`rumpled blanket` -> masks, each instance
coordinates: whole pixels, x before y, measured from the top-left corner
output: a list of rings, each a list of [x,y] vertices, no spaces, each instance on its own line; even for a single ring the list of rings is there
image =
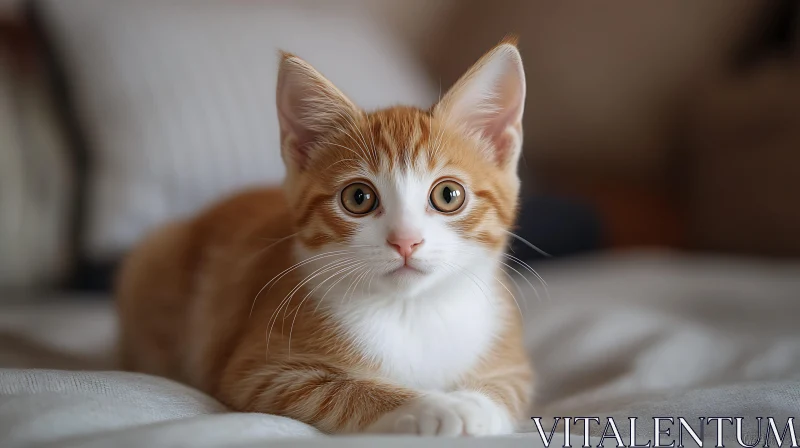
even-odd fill
[[[623,444],[655,442],[654,417],[672,418],[674,423],[661,419],[661,428],[671,427],[671,434],[659,436],[662,444],[678,439],[680,417],[696,430],[705,446],[716,445],[717,427],[708,417],[742,417],[742,442],[763,446],[765,433],[773,438],[767,419],[772,418],[780,434],[789,420],[800,415],[800,264],[749,259],[692,256],[663,252],[632,252],[550,262],[536,266],[548,288],[532,275],[507,281],[519,300],[526,324],[526,343],[538,373],[537,398],[530,417],[540,417],[544,437],[553,430],[552,446],[564,446],[563,416],[572,418],[568,427],[571,447],[583,445],[584,424],[575,424],[575,417],[598,417],[589,424],[590,445],[597,446],[605,429],[605,447],[618,446],[606,427],[612,418]],[[114,314],[109,300],[51,300],[5,301],[0,310],[0,446],[97,447],[206,447],[323,446],[328,448],[371,446],[421,446],[528,447],[545,445],[533,419],[515,436],[445,440],[380,437],[325,437],[303,423],[272,415],[231,413],[213,399],[191,388],[160,378],[113,371]],[[723,439],[726,446],[738,446],[735,424],[724,421]],[[635,434],[630,435],[630,417],[638,418]],[[692,446],[693,440],[684,432],[683,445]],[[791,446],[790,433],[785,433],[783,446]],[[800,439],[800,422],[792,426]]]

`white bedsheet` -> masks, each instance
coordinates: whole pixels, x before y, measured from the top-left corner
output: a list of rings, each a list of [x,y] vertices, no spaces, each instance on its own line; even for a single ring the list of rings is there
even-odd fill
[[[789,417],[800,418],[800,264],[681,256],[676,254],[640,252],[550,263],[539,270],[549,285],[547,294],[539,284],[538,298],[524,279],[517,282],[522,292],[521,309],[526,319],[526,341],[539,375],[538,396],[530,416],[558,416],[615,418],[625,443],[629,442],[628,416],[647,421],[653,417],[685,417],[691,424],[699,417],[730,416],[745,417],[745,440],[755,441],[756,417],[774,417],[781,430]],[[220,404],[198,392],[163,379],[112,371],[110,354],[114,333],[114,316],[108,301],[62,301],[56,303],[5,305],[0,313],[0,378],[0,446],[194,447],[251,446],[407,446],[409,438],[326,438],[300,422],[268,415],[227,413]],[[414,442],[423,446],[542,446],[532,422],[526,432],[510,437],[450,441],[446,445],[434,440]],[[652,420],[637,429],[639,443],[653,438]],[[583,426],[571,426],[572,447],[582,445]],[[726,427],[725,440],[736,440],[733,428]],[[592,436],[600,436],[603,426],[591,425]],[[704,435],[712,441],[716,434],[713,424]],[[551,421],[543,421],[548,433]]]

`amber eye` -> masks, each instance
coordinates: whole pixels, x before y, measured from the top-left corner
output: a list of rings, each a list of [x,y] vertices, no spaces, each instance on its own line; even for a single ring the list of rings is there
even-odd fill
[[[440,212],[445,213],[451,213],[456,211],[461,208],[465,201],[465,190],[461,185],[453,181],[446,180],[437,184],[432,190],[430,198],[431,205]]]
[[[378,198],[373,188],[363,183],[355,183],[346,187],[342,192],[341,200],[344,208],[349,212],[355,215],[364,215],[376,209],[378,204]]]

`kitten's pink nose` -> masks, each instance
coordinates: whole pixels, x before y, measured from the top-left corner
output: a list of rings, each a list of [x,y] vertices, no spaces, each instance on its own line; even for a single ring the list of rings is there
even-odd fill
[[[409,258],[416,248],[422,244],[424,240],[418,235],[399,235],[392,232],[387,239],[387,243],[393,248],[402,256],[405,258]]]

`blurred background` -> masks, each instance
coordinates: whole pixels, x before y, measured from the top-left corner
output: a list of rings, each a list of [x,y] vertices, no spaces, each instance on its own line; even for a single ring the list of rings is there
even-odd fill
[[[189,2],[1,0],[0,19],[0,284],[15,289],[64,287],[82,290],[107,290],[117,261],[142,233],[156,224],[197,210],[210,201],[248,184],[279,183],[283,171],[278,156],[273,94],[278,47],[296,53],[318,67],[364,108],[374,108],[402,102],[427,107],[483,53],[508,33],[518,34],[527,72],[528,92],[525,120],[525,153],[520,169],[526,188],[518,233],[550,254],[561,257],[594,251],[654,247],[775,257],[800,256],[800,67],[800,14],[797,2],[732,0],[644,2],[626,0],[600,4],[519,0],[488,1],[472,0],[207,1]],[[541,261],[537,253],[523,245],[514,248],[524,258]]]
[[[796,322],[800,305],[800,1],[702,0],[584,2],[531,0],[0,0],[0,367],[114,368],[100,352],[113,349],[115,323],[110,290],[118,260],[152,227],[191,213],[231,192],[255,184],[279,185],[283,176],[274,96],[279,48],[307,59],[362,107],[370,109],[403,103],[429,108],[473,62],[509,33],[517,33],[527,75],[524,154],[519,169],[525,187],[517,234],[553,256],[548,258],[516,240],[513,254],[540,270],[550,290],[529,275],[535,295],[521,285],[528,347],[536,360],[542,384],[536,407],[556,415],[598,415],[616,409],[621,415],[730,415],[796,415],[800,377],[800,338]],[[746,388],[716,388],[743,382]]]

